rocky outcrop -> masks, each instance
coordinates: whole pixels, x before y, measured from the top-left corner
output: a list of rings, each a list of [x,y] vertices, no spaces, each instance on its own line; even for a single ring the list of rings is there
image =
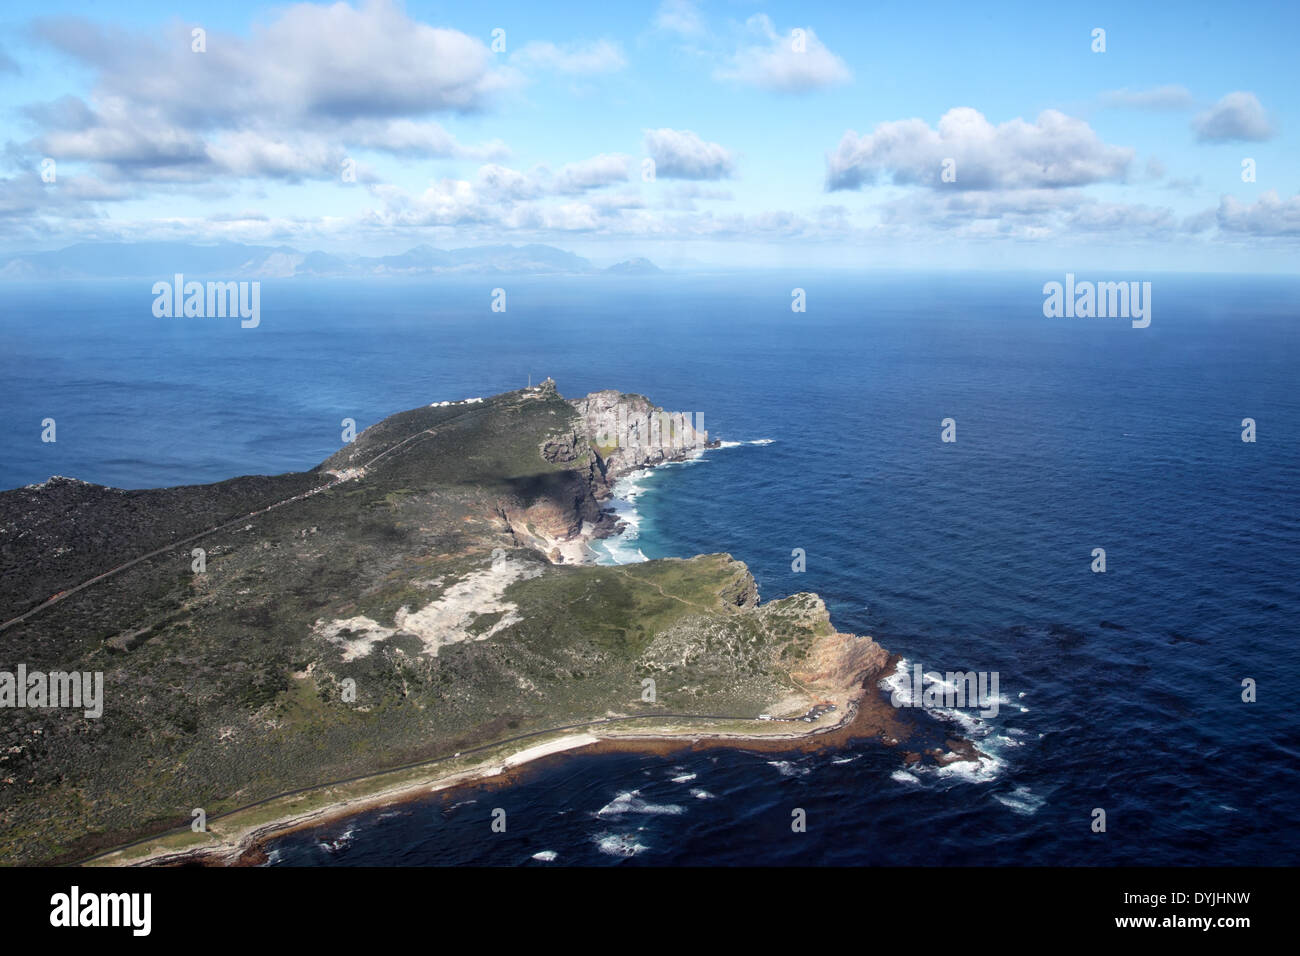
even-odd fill
[[[717,447],[717,442],[710,443],[701,413],[667,412],[640,395],[622,393],[615,390],[602,390],[570,402],[580,417],[570,441],[576,449],[585,441],[595,453],[595,464],[603,481],[608,485],[616,478],[638,469],[694,457],[707,447]],[[557,455],[566,453],[568,436],[559,436],[551,451]]]
[[[732,605],[744,609],[751,609],[757,607],[760,599],[757,583],[745,564],[737,561],[741,571],[720,593],[720,598],[725,605]]]
[[[581,539],[608,537],[623,529],[613,511],[600,505],[611,497],[614,480],[639,469],[692,458],[705,449],[718,446],[703,428],[703,416],[684,412],[668,412],[639,395],[605,389],[567,402],[576,413],[562,430],[548,435],[539,446],[540,457],[574,478],[573,484],[524,504],[503,504],[500,511],[517,543],[539,549],[554,563],[571,563],[591,559]],[[552,379],[548,379],[528,391],[537,398],[561,400]],[[744,605],[744,595],[738,595],[735,603]]]

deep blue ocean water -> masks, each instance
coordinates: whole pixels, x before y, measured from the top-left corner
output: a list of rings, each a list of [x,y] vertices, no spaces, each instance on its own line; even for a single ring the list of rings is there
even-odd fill
[[[280,840],[273,858],[283,864],[579,863],[1294,864],[1300,861],[1300,719],[1290,695],[1300,689],[1300,281],[1280,278],[1155,276],[1151,327],[1133,330],[1125,319],[1044,319],[1041,285],[1062,275],[757,275],[752,276],[360,282],[263,282],[261,327],[220,319],[154,319],[149,282],[5,286],[0,315],[2,487],[64,475],[131,488],[309,468],[338,448],[343,417],[363,428],[392,412],[437,400],[486,395],[552,376],[565,396],[608,387],[643,393],[668,409],[698,412],[725,447],[630,482],[636,536],[615,546],[652,557],[726,550],[750,565],[765,600],[808,589],[823,595],[840,630],[867,634],[926,669],[998,671],[1004,703],[995,718],[951,717],[988,755],[977,768],[907,771],[898,752],[867,743],[839,752],[784,757],[725,750],[673,757],[618,755],[548,758],[512,788],[462,791]],[[491,288],[507,288],[508,312],[490,312]],[[507,809],[507,833],[490,833],[491,808]],[[808,312],[790,312],[790,289],[807,289]],[[791,808],[807,810],[808,832],[790,832]],[[58,443],[39,441],[44,417],[57,419]],[[940,442],[941,419],[956,419],[957,443]],[[1242,678],[1258,681],[1258,702],[1241,702]],[[1240,441],[1244,417],[1257,420],[1258,442]],[[1090,571],[1094,547],[1106,549],[1107,573]],[[1096,807],[1107,810],[1107,833],[1090,831]],[[807,551],[806,572],[791,571],[791,549]]]

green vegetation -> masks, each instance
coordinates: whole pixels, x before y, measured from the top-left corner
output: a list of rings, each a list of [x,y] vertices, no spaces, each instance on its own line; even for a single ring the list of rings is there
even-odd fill
[[[800,690],[787,669],[832,630],[819,601],[797,597],[757,609],[753,581],[744,565],[722,554],[612,568],[554,565],[515,538],[506,515],[526,515],[529,526],[598,514],[586,453],[567,463],[546,461],[540,450],[550,437],[579,427],[569,404],[549,389],[539,393],[512,392],[475,404],[410,410],[376,424],[310,474],[236,479],[219,485],[125,493],[72,482],[0,493],[0,519],[5,529],[5,620],[79,581],[226,521],[231,527],[160,554],[61,601],[3,632],[0,666],[105,672],[105,709],[98,721],[67,710],[6,710],[0,714],[0,862],[65,862],[188,822],[193,807],[214,815],[281,792],[439,757],[521,733],[616,714],[662,711],[754,717]],[[329,471],[364,467],[366,475],[244,520],[243,515],[330,481]],[[366,634],[366,619],[379,629],[367,652],[347,658],[346,642]],[[657,704],[642,703],[642,681],[649,676],[658,684]],[[206,572],[191,572],[192,546],[206,550]],[[433,636],[418,611],[441,607]],[[321,635],[329,622],[348,622],[335,642]],[[494,551],[510,573],[493,578]],[[11,589],[8,571],[22,569]]]

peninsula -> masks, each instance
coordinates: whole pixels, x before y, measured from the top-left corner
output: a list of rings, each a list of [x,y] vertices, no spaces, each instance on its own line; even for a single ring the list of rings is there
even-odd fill
[[[614,479],[637,469],[700,454],[714,443],[684,415],[665,413],[642,396],[606,391],[569,401],[548,382],[488,398],[437,403],[386,417],[310,472],[236,478],[210,485],[127,491],[61,478],[0,493],[0,671],[103,674],[100,716],[54,707],[0,710],[0,863],[236,861],[279,832],[460,783],[514,773],[527,762],[571,749],[737,745],[788,750],[864,734],[898,745],[908,732],[876,687],[892,657],[871,639],[837,632],[821,599],[808,593],[762,604],[747,566],[724,553],[611,567],[592,564],[589,542],[619,530],[608,504]],[[957,741],[938,760],[970,756]]]

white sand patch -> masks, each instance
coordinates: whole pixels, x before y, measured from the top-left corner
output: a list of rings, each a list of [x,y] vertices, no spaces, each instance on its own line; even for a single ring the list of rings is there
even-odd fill
[[[533,564],[506,559],[493,561],[487,568],[474,572],[450,587],[434,601],[415,611],[403,606],[394,614],[394,627],[387,627],[363,615],[330,622],[318,621],[314,629],[316,634],[342,647],[345,661],[368,656],[376,643],[400,632],[415,635],[424,645],[423,654],[436,657],[440,647],[463,641],[486,640],[521,620],[517,606],[503,599],[504,592],[514,581],[536,577],[542,569]],[[469,630],[479,615],[500,614],[498,620],[485,630],[475,633]]]
[[[567,736],[531,747],[510,756],[505,759],[503,766],[509,768],[546,756],[597,743],[599,739],[589,734],[577,734]]]
[[[358,616],[346,619],[338,619],[328,623],[319,620],[315,626],[315,634],[343,647],[343,657],[346,662],[370,655],[374,644],[393,635],[396,632],[365,616]]]
[[[565,538],[553,537],[544,533],[535,531],[527,535],[533,547],[540,551],[553,563],[573,565],[587,565],[595,563],[595,554],[590,544],[593,539],[594,528],[591,522],[584,521],[578,534]],[[516,535],[525,535],[520,529],[515,529]],[[560,556],[557,562],[553,555],[557,550]]]

